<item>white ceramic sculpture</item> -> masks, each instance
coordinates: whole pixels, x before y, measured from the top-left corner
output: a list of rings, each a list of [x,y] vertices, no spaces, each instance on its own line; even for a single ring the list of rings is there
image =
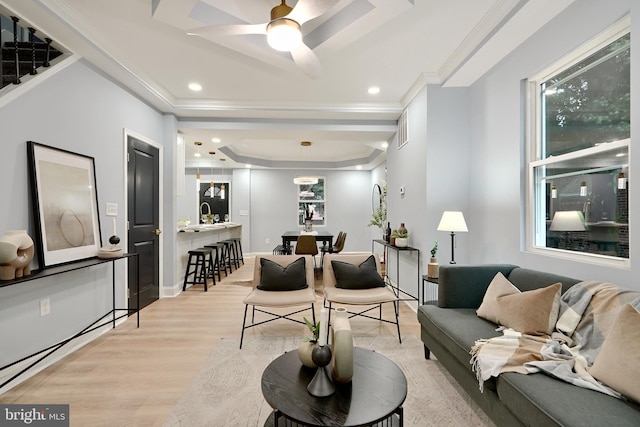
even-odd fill
[[[30,236],[26,233],[26,230],[8,230],[4,236],[0,237],[0,280],[11,280],[30,275],[30,263],[34,254],[34,246],[33,241]]]

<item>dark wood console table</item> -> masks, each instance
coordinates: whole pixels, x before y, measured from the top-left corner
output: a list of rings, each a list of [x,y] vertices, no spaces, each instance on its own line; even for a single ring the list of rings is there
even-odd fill
[[[33,367],[71,341],[76,339],[86,334],[111,323],[115,329],[117,320],[135,313],[137,317],[137,327],[140,327],[139,308],[140,304],[139,299],[139,283],[137,279],[138,274],[135,275],[136,279],[135,283],[137,298],[136,307],[130,308],[120,308],[116,307],[115,293],[115,282],[116,270],[115,261],[122,259],[128,259],[134,257],[136,264],[136,272],[139,272],[139,258],[137,253],[127,253],[120,257],[103,259],[97,257],[34,271],[31,275],[12,280],[0,281],[0,288],[10,286],[16,285],[30,281],[46,278],[73,271],[111,262],[112,264],[112,309],[90,324],[72,336],[48,347],[1,367],[0,372],[35,356],[41,356],[1,384],[1,388],[13,381],[25,372]]]
[[[372,242],[372,253],[374,250],[374,244],[381,244],[384,248],[385,256],[385,260],[389,260],[388,254],[390,250],[396,251],[396,285],[391,287],[395,289],[397,297],[399,297],[401,292],[409,298],[399,300],[420,301],[420,283],[421,279],[420,268],[420,250],[417,248],[406,246],[408,247],[400,247],[393,245],[386,241],[381,239],[374,239]],[[417,264],[418,276],[417,287],[418,295],[416,296],[405,291],[400,288],[400,268],[399,264],[400,254],[403,252],[417,252]],[[387,266],[385,273],[384,278],[390,282],[388,274],[390,269]]]

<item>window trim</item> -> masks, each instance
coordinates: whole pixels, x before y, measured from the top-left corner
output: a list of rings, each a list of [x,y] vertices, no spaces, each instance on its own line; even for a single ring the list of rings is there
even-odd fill
[[[536,194],[535,167],[552,162],[541,158],[542,150],[541,126],[542,120],[539,95],[539,89],[540,83],[565,70],[588,57],[631,31],[631,18],[627,15],[599,34],[581,45],[540,72],[530,77],[524,81],[525,143],[525,205],[524,215],[525,233],[525,252],[554,258],[617,268],[630,269],[630,259],[590,253],[583,253],[561,249],[536,246],[535,212],[536,206],[535,200]],[[631,192],[627,197],[632,198]],[[629,138],[623,141],[629,142]],[[611,148],[602,148],[606,150]]]

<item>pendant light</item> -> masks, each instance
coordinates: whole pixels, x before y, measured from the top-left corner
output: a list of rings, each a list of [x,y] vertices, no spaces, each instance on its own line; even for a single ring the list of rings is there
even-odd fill
[[[587,196],[587,183],[584,181],[582,181],[580,187],[580,196],[585,197]]]
[[[551,197],[552,199],[556,199],[557,197],[557,189],[555,185],[556,184],[552,184],[551,187]]]
[[[200,178],[201,178],[199,170],[199,159],[197,162],[196,184],[196,189],[199,195],[200,189]],[[199,151],[199,149],[202,144],[203,143],[199,141],[195,141],[194,144],[196,147],[196,152],[195,157],[200,157],[201,155]]]
[[[299,185],[310,185],[317,184],[318,182],[318,178],[313,176],[309,176],[299,175],[295,177],[294,176],[293,183]],[[309,141],[301,141],[300,144],[301,147],[310,147],[313,144]],[[303,149],[301,148],[301,154]],[[302,155],[301,158],[302,160]]]
[[[220,186],[220,198],[224,200],[225,198],[225,184],[222,182]],[[220,160],[222,163],[223,165],[226,160],[225,158],[221,158]],[[224,167],[222,167],[222,172],[224,178]]]
[[[214,175],[213,156],[215,155],[215,151],[210,151],[209,153],[211,156],[211,178],[209,191],[211,199],[212,198],[213,198],[215,193],[214,188]]]
[[[625,172],[622,172],[618,174],[617,184],[617,188],[621,190],[622,190],[626,189],[627,183],[626,177],[624,173]]]

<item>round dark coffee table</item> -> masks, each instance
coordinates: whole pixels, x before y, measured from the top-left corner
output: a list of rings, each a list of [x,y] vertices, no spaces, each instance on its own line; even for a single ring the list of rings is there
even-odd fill
[[[335,383],[336,390],[333,395],[319,399],[309,394],[306,387],[314,376],[316,369],[306,368],[301,364],[296,350],[285,353],[269,364],[262,375],[262,392],[266,401],[274,410],[264,426],[292,425],[311,426],[373,426],[383,421],[388,425],[402,425],[403,419],[402,405],[405,400],[407,392],[407,382],[404,374],[396,364],[384,356],[370,350],[354,347],[354,373],[352,381],[347,384]]]

